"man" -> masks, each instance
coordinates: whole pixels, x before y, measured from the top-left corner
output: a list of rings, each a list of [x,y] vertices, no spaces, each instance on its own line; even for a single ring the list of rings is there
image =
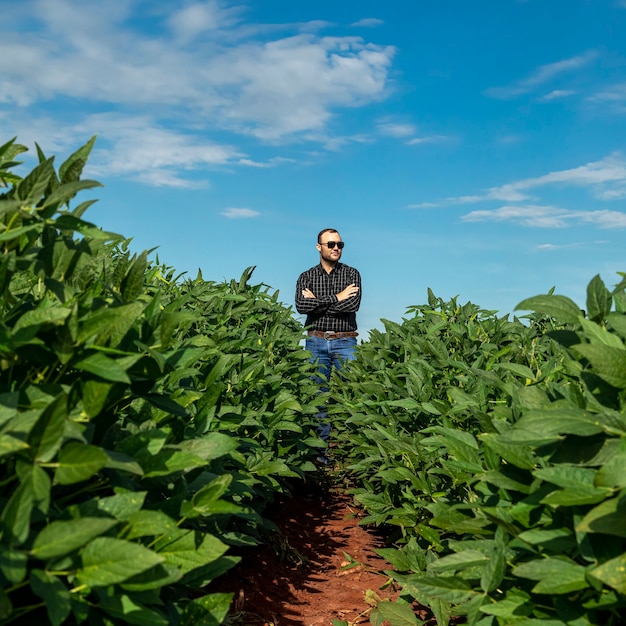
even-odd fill
[[[339,370],[344,362],[354,359],[357,333],[356,312],[359,308],[361,300],[361,277],[356,269],[340,262],[344,243],[336,229],[326,228],[318,234],[316,248],[320,255],[320,263],[301,274],[298,279],[296,289],[296,308],[299,313],[306,314],[305,326],[309,329],[305,347],[313,354],[312,360],[319,363],[320,382],[330,379],[333,366]],[[330,439],[330,424],[324,421],[317,430],[324,442]],[[325,418],[326,414],[322,412],[320,416]]]

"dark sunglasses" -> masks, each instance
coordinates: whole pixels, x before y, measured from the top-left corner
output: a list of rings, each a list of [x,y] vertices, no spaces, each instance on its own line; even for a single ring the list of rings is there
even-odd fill
[[[343,249],[345,244],[343,241],[336,242],[334,241],[330,241],[325,243],[320,243],[320,245],[324,245],[328,247],[330,249],[334,249],[335,245],[340,249]]]

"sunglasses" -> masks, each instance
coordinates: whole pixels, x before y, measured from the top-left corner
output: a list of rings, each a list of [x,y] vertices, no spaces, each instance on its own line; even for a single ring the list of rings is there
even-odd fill
[[[333,241],[331,241],[324,243],[320,243],[320,245],[324,245],[328,247],[328,248],[332,250],[336,245],[340,250],[344,248],[345,243],[342,241],[337,242]]]

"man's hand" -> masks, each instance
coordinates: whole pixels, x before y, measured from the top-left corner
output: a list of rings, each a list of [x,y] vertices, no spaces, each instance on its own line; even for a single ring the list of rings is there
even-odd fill
[[[340,302],[356,295],[359,291],[359,287],[354,284],[350,284],[343,290],[336,295],[337,298]]]
[[[316,298],[316,297],[310,289],[306,288],[302,290],[302,294],[304,298]]]

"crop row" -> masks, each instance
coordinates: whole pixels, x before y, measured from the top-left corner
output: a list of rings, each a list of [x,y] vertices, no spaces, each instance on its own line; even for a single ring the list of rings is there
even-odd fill
[[[397,604],[381,603],[371,615],[374,625],[386,618],[393,626],[421,624],[413,610],[415,603],[429,607],[440,626],[461,615],[471,625],[570,626],[622,624],[626,608],[626,282],[622,281],[610,291],[597,275],[588,286],[585,312],[569,299],[552,293],[527,299],[516,308],[535,312],[522,320],[499,317],[470,303],[444,302],[429,292],[429,304],[412,308],[403,323],[385,322],[385,332],[375,331],[341,380],[336,377],[330,404],[338,434],[338,450],[354,484],[353,493],[369,514],[364,521],[391,529],[392,544],[379,551],[391,565],[387,574],[403,591]]]
[[[0,247],[0,623],[77,624],[201,625],[222,623],[229,610],[231,595],[210,593],[210,583],[238,562],[231,547],[256,544],[269,525],[263,514],[291,480],[304,478],[316,469],[312,462],[321,443],[314,431],[317,393],[307,353],[298,345],[303,328],[265,285],[250,285],[251,268],[238,280],[216,283],[176,276],[171,268],[149,262],[147,253],[130,254],[129,242],[82,219],[91,201],[73,204],[76,193],[99,185],[80,177],[94,140],[71,155],[59,168],[38,149],[38,165],[24,178],[14,173],[15,159],[24,149],[12,140],[0,148]]]

